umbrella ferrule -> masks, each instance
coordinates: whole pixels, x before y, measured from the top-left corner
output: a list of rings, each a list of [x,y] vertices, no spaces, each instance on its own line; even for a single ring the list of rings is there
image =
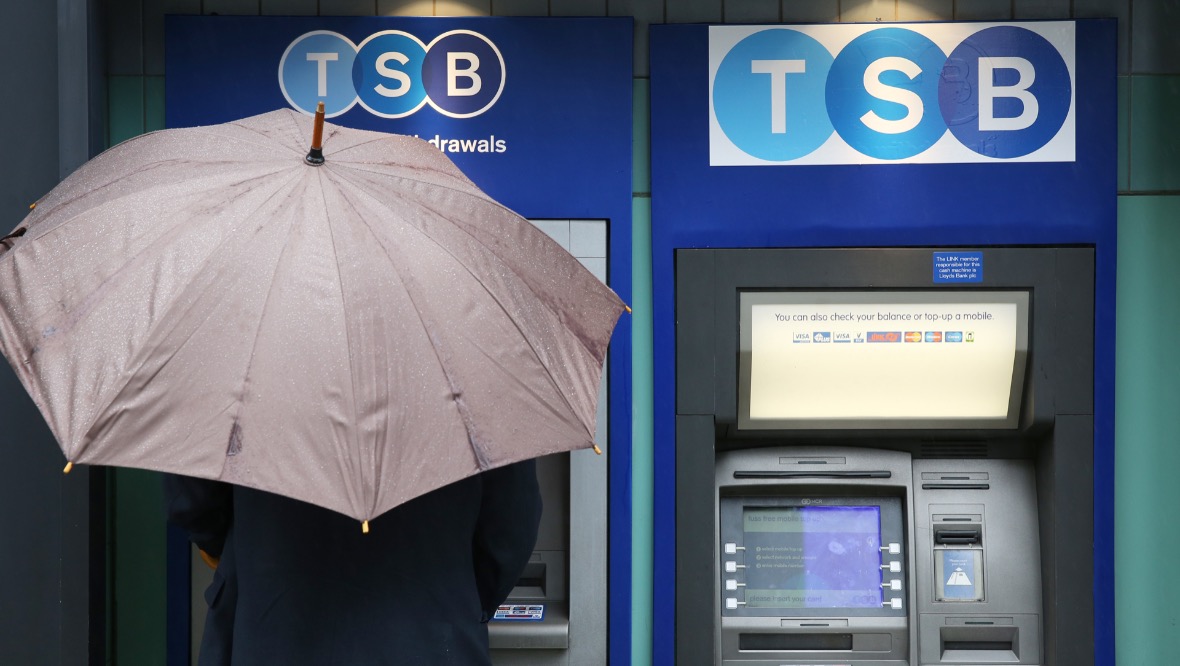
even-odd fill
[[[324,160],[322,148],[313,147],[305,157],[305,162],[310,165],[315,166],[319,166],[323,164],[325,160]]]

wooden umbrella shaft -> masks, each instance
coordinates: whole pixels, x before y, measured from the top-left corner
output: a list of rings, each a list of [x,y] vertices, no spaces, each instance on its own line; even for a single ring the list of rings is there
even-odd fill
[[[316,166],[322,165],[324,161],[322,150],[322,141],[325,112],[325,107],[323,102],[318,102],[317,109],[314,118],[314,122],[312,142],[309,152],[305,158],[305,162],[311,165]]]

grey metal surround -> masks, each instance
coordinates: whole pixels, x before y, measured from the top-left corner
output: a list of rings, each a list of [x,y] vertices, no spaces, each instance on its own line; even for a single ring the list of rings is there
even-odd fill
[[[974,248],[984,254],[985,280],[977,284],[932,285],[932,248],[836,249],[683,249],[676,253],[676,526],[676,664],[718,663],[721,652],[718,532],[719,487],[735,483],[722,477],[738,458],[746,464],[773,464],[800,454],[864,450],[846,460],[898,454],[912,461],[912,478],[899,490],[896,477],[878,490],[905,500],[907,563],[908,665],[1007,663],[1055,666],[1093,665],[1093,404],[1094,254],[1091,248]],[[744,431],[738,428],[738,295],[741,290],[957,290],[1027,290],[1030,294],[1029,352],[1018,426],[1010,429],[798,430]],[[935,592],[937,551],[949,547],[935,533],[966,535],[958,548],[979,550],[983,577],[980,600],[937,600]],[[862,482],[812,480],[793,490],[790,482],[763,481],[765,492],[864,495]],[[838,649],[821,654],[775,654],[769,664],[849,663],[858,666],[883,662]],[[751,651],[732,663],[758,664],[759,652]],[[792,632],[790,620],[783,620],[782,631]]]
[[[64,478],[61,471],[64,461],[45,423],[7,363],[0,363],[0,418],[4,425],[0,447],[5,451],[5,463],[0,469],[0,502],[7,508],[0,516],[0,530],[6,545],[0,552],[0,569],[8,575],[0,600],[0,664],[73,665],[105,661],[105,471],[83,468]],[[5,176],[0,182],[0,235],[6,234],[26,216],[30,206],[87,159],[100,151],[105,141],[105,88],[97,0],[58,0],[54,2],[0,2],[0,24],[10,28],[0,48],[0,57],[7,65],[4,76],[6,100],[0,107],[0,126],[4,127]]]

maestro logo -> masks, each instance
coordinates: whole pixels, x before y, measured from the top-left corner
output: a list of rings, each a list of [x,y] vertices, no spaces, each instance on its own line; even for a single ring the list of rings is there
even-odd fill
[[[409,116],[428,104],[441,114],[454,118],[467,118],[480,115],[495,104],[503,90],[506,78],[505,60],[496,45],[485,36],[469,30],[454,30],[443,33],[427,44],[411,34],[396,30],[386,30],[371,35],[359,44],[334,31],[315,31],[304,34],[292,41],[280,60],[278,75],[280,88],[291,106],[313,114],[318,102],[324,102],[326,116],[333,117],[344,113],[358,103],[372,114],[386,118],[400,118]]]
[[[785,27],[715,26],[710,28],[710,164],[720,165],[996,162],[1001,161],[1074,161],[1074,24],[1066,21],[1024,24],[920,24],[883,27],[850,25]]]

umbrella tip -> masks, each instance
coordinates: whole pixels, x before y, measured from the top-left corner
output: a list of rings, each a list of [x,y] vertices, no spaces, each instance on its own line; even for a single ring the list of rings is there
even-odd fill
[[[322,165],[325,161],[323,156],[322,147],[322,138],[325,113],[325,106],[323,102],[318,102],[317,109],[314,118],[313,134],[312,143],[309,152],[305,157],[305,162],[310,165],[315,166]]]
[[[366,534],[369,533],[369,521],[365,519],[362,523],[362,533]]]
[[[629,314],[633,313],[632,312],[632,308],[629,306],[625,304],[624,305],[625,311]]]
[[[32,210],[36,208],[37,204],[37,202],[35,202],[31,204],[30,203],[29,210]]]
[[[67,474],[71,472],[72,469],[74,464],[72,461],[68,461],[66,465],[63,470],[63,474]]]
[[[602,455],[602,451],[599,446],[595,443],[594,445],[593,443],[593,448],[594,452],[598,455]]]

